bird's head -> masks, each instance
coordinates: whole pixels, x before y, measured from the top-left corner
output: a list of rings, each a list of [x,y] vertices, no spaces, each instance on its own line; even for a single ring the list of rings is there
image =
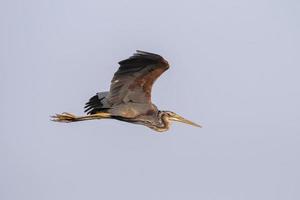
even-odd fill
[[[202,126],[195,123],[191,121],[186,119],[179,115],[171,111],[162,111],[164,114],[165,119],[167,119],[169,121],[176,121],[188,124],[196,127],[200,127],[201,128]]]

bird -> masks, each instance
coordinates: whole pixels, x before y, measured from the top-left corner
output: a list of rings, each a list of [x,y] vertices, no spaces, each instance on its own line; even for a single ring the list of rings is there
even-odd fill
[[[159,110],[156,105],[151,102],[151,93],[153,84],[160,76],[164,72],[169,69],[169,63],[161,56],[157,54],[139,50],[135,50],[137,51],[127,59],[120,61],[118,70],[115,72],[111,82],[109,91],[101,92],[97,93],[89,99],[85,106],[85,116],[77,116],[71,113],[65,112],[51,116],[52,121],[59,122],[75,122],[87,120],[104,119],[114,119],[135,124],[138,124],[146,126],[158,132],[163,132],[169,130],[171,121],[176,121],[188,124],[197,127],[201,127],[201,126],[171,111]]]

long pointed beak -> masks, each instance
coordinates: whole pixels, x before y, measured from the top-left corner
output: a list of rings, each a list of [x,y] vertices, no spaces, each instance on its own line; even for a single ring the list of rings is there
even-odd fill
[[[188,124],[196,127],[200,127],[201,129],[202,126],[195,123],[180,116],[176,114],[176,115],[171,117],[170,120],[176,121]]]

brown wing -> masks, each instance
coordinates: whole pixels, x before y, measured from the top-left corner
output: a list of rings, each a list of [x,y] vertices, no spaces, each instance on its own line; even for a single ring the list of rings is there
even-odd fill
[[[110,91],[108,97],[108,102],[112,105],[118,105],[118,104],[131,102],[138,103],[151,103],[151,92],[152,86],[156,79],[165,71],[169,68],[168,62],[159,55],[151,53],[141,51],[137,51],[134,55],[127,59],[119,62],[120,66],[113,78],[111,82]]]

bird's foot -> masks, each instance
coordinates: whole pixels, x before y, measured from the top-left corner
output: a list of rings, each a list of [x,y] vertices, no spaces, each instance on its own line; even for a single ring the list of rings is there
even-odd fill
[[[61,113],[63,114],[57,114],[53,116],[51,116],[52,119],[50,120],[57,122],[65,122],[65,123],[77,121],[77,117],[75,115],[65,112]]]

